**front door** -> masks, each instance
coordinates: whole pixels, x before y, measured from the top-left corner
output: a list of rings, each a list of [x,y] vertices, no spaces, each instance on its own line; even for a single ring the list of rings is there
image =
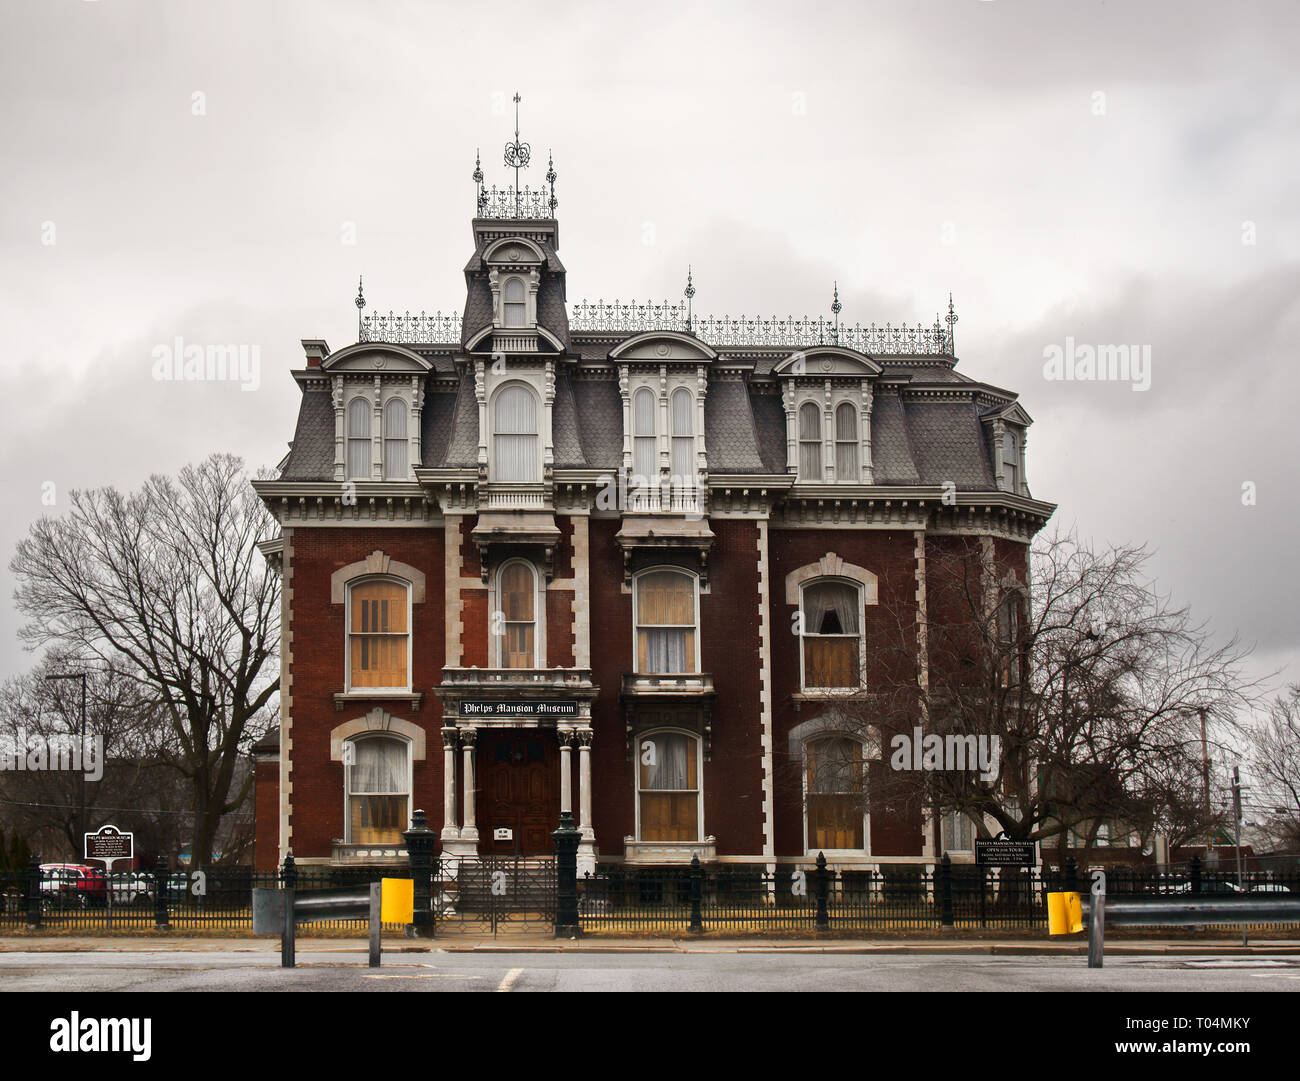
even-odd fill
[[[559,807],[559,779],[558,748],[554,732],[541,729],[499,732],[480,729],[478,737],[479,748],[480,796],[477,817],[480,837],[479,852],[490,854],[552,855],[553,850],[552,832],[558,827]],[[497,838],[497,830],[510,830],[509,838]]]

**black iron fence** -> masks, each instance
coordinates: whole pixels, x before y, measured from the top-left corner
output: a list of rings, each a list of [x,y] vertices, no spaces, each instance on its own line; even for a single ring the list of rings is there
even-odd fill
[[[834,867],[822,858],[810,866],[684,865],[672,867],[604,866],[578,880],[579,922],[585,931],[629,934],[830,932],[848,935],[949,928],[969,930],[1046,929],[1046,893],[1061,890],[1089,890],[1091,878],[1074,868],[987,868],[944,861],[931,866]],[[1300,871],[1245,872],[1239,880],[1235,872],[1204,871],[1196,860],[1184,867],[1157,870],[1125,869],[1107,872],[1107,896],[1207,894],[1257,897],[1277,890],[1300,895]]]
[[[103,873],[72,865],[35,865],[21,872],[0,872],[0,932],[19,930],[50,932],[96,932],[168,929],[184,932],[221,931],[252,932],[251,889],[292,884],[300,891],[364,884],[398,872],[367,868],[296,868],[291,864],[280,871],[256,872],[246,867],[214,868],[199,872],[166,872],[142,871]],[[354,931],[364,935],[365,920],[338,920],[311,924],[311,931]],[[399,924],[385,930],[400,930]]]

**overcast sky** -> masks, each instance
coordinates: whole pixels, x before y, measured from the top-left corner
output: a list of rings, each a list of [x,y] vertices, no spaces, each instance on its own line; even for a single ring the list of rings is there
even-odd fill
[[[325,337],[334,349],[355,340],[358,273],[373,308],[460,310],[471,241],[474,151],[481,146],[488,183],[507,183],[501,147],[513,135],[512,93],[522,94],[522,137],[533,145],[535,185],[553,148],[569,298],[680,298],[688,261],[695,271],[697,313],[826,315],[837,279],[846,321],[930,321],[954,293],[961,372],[1017,391],[1031,416],[1027,475],[1035,496],[1058,503],[1057,520],[1101,541],[1150,541],[1160,582],[1221,633],[1257,642],[1256,669],[1300,680],[1300,578],[1296,573],[1300,317],[1300,108],[1297,4],[950,2],[811,4],[487,4],[6,0],[0,15],[0,327],[0,392],[7,430],[0,458],[7,513],[0,517],[0,675],[32,663],[17,641],[8,560],[53,481],[60,510],[73,487],[131,486],[219,449],[274,466],[292,435],[299,393],[286,372],[304,363],[299,338]],[[154,381],[152,349],[175,340],[260,346],[261,387]],[[1150,347],[1150,385],[1046,380],[1044,351],[1067,343]],[[1243,483],[1256,485],[1257,505],[1243,506]]]

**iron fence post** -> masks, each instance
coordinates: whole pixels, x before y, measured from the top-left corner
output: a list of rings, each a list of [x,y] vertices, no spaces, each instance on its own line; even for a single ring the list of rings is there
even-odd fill
[[[169,911],[166,893],[168,877],[168,869],[165,861],[160,859],[154,870],[155,906],[155,930],[169,930]]]
[[[435,836],[434,831],[428,828],[425,811],[418,809],[414,813],[411,828],[403,834],[407,847],[409,866],[413,881],[413,909],[412,922],[406,929],[407,937],[421,938],[433,936],[433,919],[431,889],[431,875]]]
[[[828,900],[829,874],[824,852],[819,852],[816,862],[815,884],[816,908],[815,927],[817,931],[829,931],[830,927],[829,921]]]
[[[697,934],[703,933],[702,910],[702,870],[697,852],[692,857],[690,868],[689,889],[690,905],[689,932]]]
[[[556,904],[555,937],[577,938],[581,933],[578,913],[577,894],[577,852],[581,837],[580,831],[574,827],[572,812],[563,810],[560,815],[559,826],[553,833],[556,856]]]
[[[940,877],[941,897],[940,920],[941,926],[948,927],[954,927],[954,917],[952,899],[952,877],[951,860],[949,854],[945,852],[940,863]]]
[[[297,874],[292,852],[287,852],[281,869],[281,883],[285,892],[284,901],[284,922],[281,946],[281,968],[295,968],[295,948],[296,924],[294,908]]]
[[[1073,854],[1066,856],[1065,865],[1065,882],[1064,886],[1065,892],[1078,892],[1077,877],[1077,865]]]
[[[40,928],[42,916],[41,907],[41,879],[40,858],[37,853],[32,853],[27,870],[26,893],[27,928],[32,931]]]

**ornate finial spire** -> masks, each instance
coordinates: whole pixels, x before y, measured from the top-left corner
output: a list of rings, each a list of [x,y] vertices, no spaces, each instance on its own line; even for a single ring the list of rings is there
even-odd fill
[[[834,321],[833,342],[838,343],[839,314],[842,310],[842,305],[838,296],[838,284],[836,280],[833,284],[833,301],[830,309],[835,317]]]
[[[363,289],[363,278],[359,275],[358,286],[358,292],[354,302],[358,311],[358,341],[362,341],[363,321],[362,313],[366,305]]]
[[[504,162],[506,166],[515,170],[515,181],[516,203],[520,200],[519,170],[529,165],[531,153],[529,144],[520,141],[519,134],[519,105],[522,99],[517,91],[513,98],[515,105],[515,136],[514,141],[506,144],[504,152]]]
[[[954,310],[952,293],[950,292],[948,311],[945,321],[948,325],[948,344],[951,355],[955,356],[954,333],[954,328],[958,318]]]
[[[686,323],[686,329],[687,333],[692,333],[692,302],[696,291],[693,283],[692,268],[688,263],[688,280],[683,294],[687,300],[688,308]]]
[[[549,207],[553,218],[558,204],[557,201],[554,188],[557,177],[553,167],[553,157],[551,151],[548,149],[548,169],[546,177],[550,187]]]

